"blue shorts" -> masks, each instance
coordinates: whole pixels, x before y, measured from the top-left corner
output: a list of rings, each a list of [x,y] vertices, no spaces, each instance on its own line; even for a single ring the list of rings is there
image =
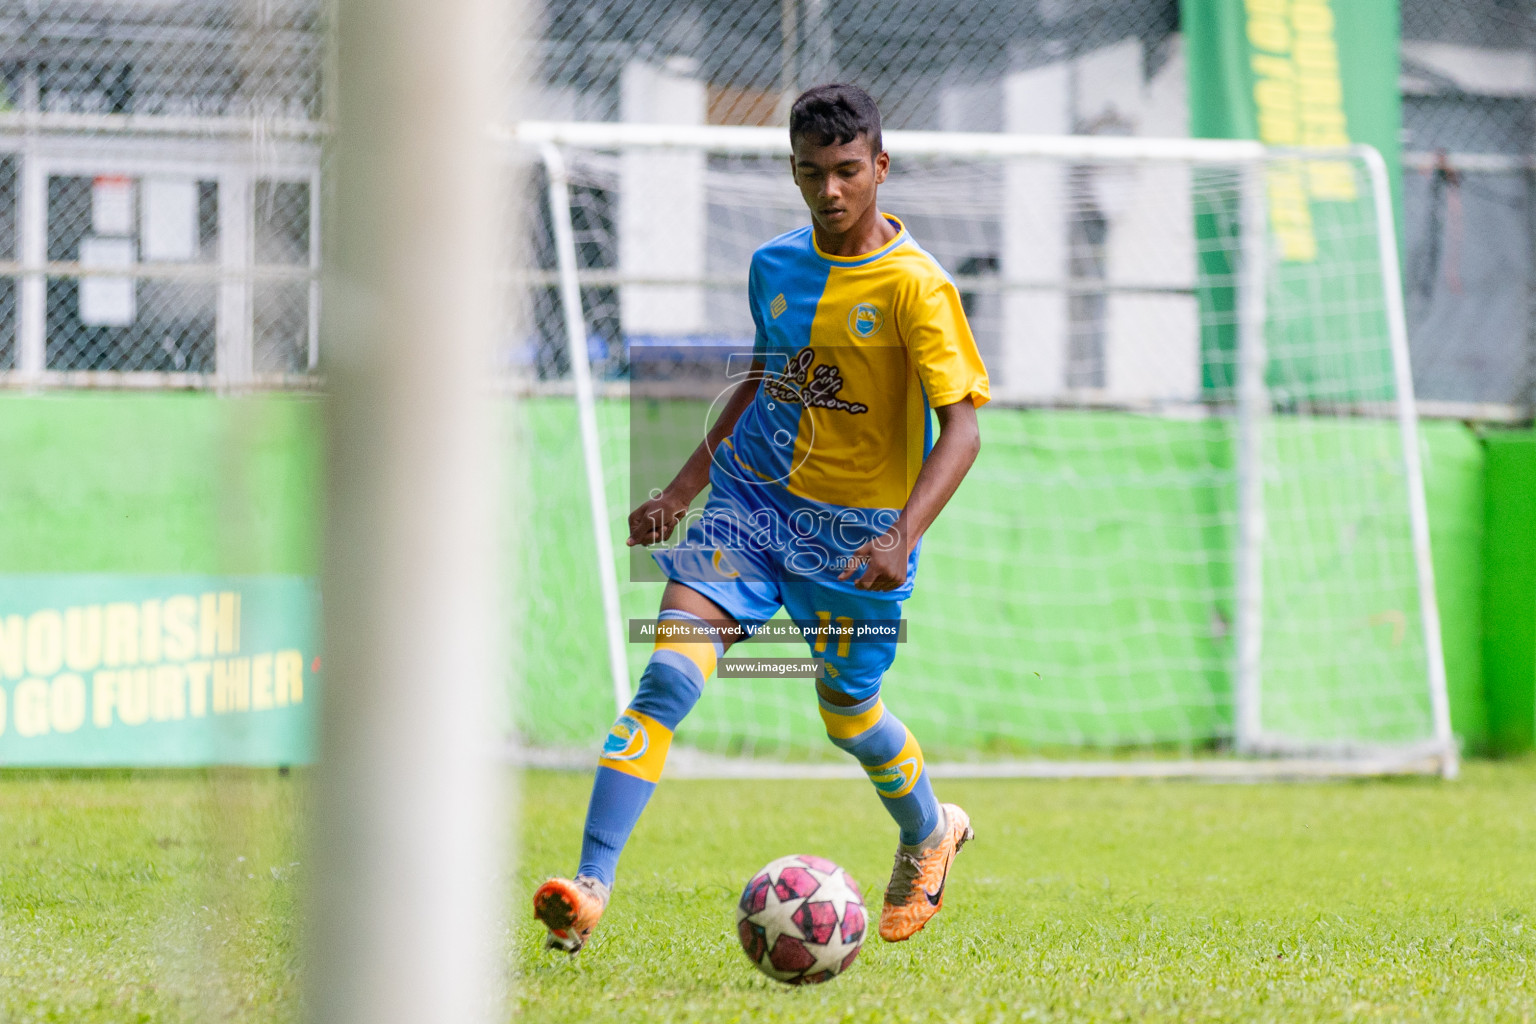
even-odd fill
[[[652,555],[667,577],[708,597],[750,634],[782,609],[806,634],[811,653],[826,660],[825,686],[859,701],[878,693],[881,678],[894,660],[902,601],[910,596],[915,579],[919,550],[909,557],[907,582],[895,591],[875,592],[857,589],[856,578],[837,580],[849,554],[869,539],[884,533],[896,516],[893,510],[846,509],[801,499],[775,484],[753,482],[740,472],[726,443],[717,452],[710,476],[712,491],[703,511],[692,520],[682,541],[671,547],[652,550]]]

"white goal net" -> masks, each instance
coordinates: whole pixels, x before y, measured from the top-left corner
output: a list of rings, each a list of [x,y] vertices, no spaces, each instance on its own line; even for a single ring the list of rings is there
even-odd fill
[[[926,539],[915,596],[903,609],[908,633],[883,688],[941,773],[1454,770],[1387,182],[1375,152],[1281,153],[1245,142],[889,132],[892,171],[879,200],[954,277],[991,376],[993,401],[981,411],[982,456]],[[702,435],[708,407],[697,388],[655,386],[660,364],[684,381],[753,346],[745,274],[754,248],[809,218],[790,177],[783,129],[522,124],[513,139],[530,161],[528,274],[518,281],[522,326],[505,340],[506,371],[529,400],[520,404],[526,589],[518,612],[523,681],[515,719],[529,749],[550,753],[593,750],[649,656],[649,645],[628,642],[628,620],[654,617],[662,583],[643,551],[623,547],[627,510],[667,482]],[[677,735],[675,767],[703,772],[815,771],[843,760],[826,741],[807,680],[716,679]],[[805,649],[754,643],[756,655],[793,656]]]

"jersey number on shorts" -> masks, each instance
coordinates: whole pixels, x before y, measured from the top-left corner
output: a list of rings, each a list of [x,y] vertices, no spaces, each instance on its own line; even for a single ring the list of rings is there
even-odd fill
[[[836,657],[847,658],[850,652],[853,624],[852,618],[845,616],[838,616],[835,620],[839,628],[839,636]],[[818,636],[813,649],[818,655],[826,652],[828,635],[833,618],[830,611],[815,611],[818,620],[819,628]]]

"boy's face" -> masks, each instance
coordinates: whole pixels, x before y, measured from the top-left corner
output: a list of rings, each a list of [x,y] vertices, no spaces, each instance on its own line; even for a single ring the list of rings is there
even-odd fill
[[[872,140],[862,135],[844,144],[821,146],[803,136],[793,139],[792,171],[794,179],[817,225],[831,235],[842,235],[858,224],[875,204],[877,186],[885,180],[889,165],[888,153],[874,153]]]

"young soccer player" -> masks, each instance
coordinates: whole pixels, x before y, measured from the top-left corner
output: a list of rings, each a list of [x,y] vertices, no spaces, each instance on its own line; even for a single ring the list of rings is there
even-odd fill
[[[607,905],[619,856],[660,776],[674,730],[693,707],[718,657],[784,607],[826,666],[816,688],[828,737],[859,760],[901,833],[878,930],[887,942],[909,939],[941,908],[949,865],[974,831],[964,810],[936,800],[916,737],[882,702],[879,683],[897,653],[894,638],[879,628],[900,618],[901,602],[912,593],[922,537],[959,485],[980,450],[976,408],[989,399],[989,383],[953,282],[896,219],[877,209],[877,188],[889,172],[878,109],[866,92],[848,84],[813,87],[794,102],[790,118],[792,174],[811,213],[812,225],[770,240],[753,254],[748,297],[757,332],[751,371],[669,487],[630,513],[630,546],[664,542],[707,482],[713,488],[702,516],[677,546],[653,554],[667,576],[655,649],[634,698],[607,736],[588,810],[580,865],[574,879],[551,878],[534,895],[535,916],[549,928],[549,946],[575,952],[584,945]],[[846,632],[863,626],[879,636],[867,639]]]

